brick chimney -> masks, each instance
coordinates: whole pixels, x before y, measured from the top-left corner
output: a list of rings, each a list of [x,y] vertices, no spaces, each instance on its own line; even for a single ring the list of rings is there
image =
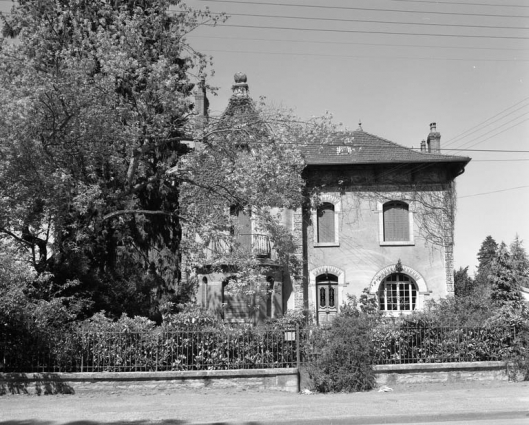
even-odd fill
[[[431,123],[430,126],[430,132],[427,139],[428,151],[430,153],[440,153],[440,142],[441,136],[439,132],[437,132],[436,127],[436,123]]]
[[[426,141],[424,140],[422,140],[420,146],[420,152],[424,153],[427,152],[426,145]]]

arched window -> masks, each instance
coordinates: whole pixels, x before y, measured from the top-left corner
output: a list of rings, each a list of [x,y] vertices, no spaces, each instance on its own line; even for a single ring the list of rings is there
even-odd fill
[[[383,238],[384,242],[401,242],[410,241],[410,229],[409,208],[406,203],[398,201],[391,201],[383,205]]]
[[[415,310],[417,301],[417,286],[414,280],[406,274],[400,273],[393,273],[385,278],[380,285],[378,292],[378,296],[379,306],[381,311],[411,311]]]
[[[331,203],[325,202],[320,205],[317,210],[317,221],[316,225],[317,229],[317,243],[336,243],[335,220],[335,206]]]

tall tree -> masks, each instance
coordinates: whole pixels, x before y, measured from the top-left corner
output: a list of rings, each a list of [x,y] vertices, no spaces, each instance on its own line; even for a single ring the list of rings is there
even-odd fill
[[[517,308],[523,306],[523,298],[520,289],[520,284],[521,276],[512,257],[504,243],[501,243],[497,250],[495,255],[490,265],[490,273],[489,277],[491,284],[491,298],[494,303],[499,306],[509,306]]]
[[[41,279],[34,279],[34,296],[49,297],[54,293],[75,293],[92,304],[92,310],[104,309],[114,312],[144,313],[149,309],[153,288],[168,288],[178,280],[181,223],[179,217],[179,182],[167,173],[188,149],[182,141],[189,134],[190,100],[194,76],[204,73],[206,59],[187,44],[185,36],[199,25],[216,23],[208,13],[192,10],[178,0],[118,0],[114,1],[58,0],[20,0],[4,19],[4,35],[17,36],[17,42],[2,41],[0,56],[0,238],[16,242],[20,251],[26,254],[38,276],[52,276],[44,286]]]
[[[489,273],[490,275],[490,268],[492,261],[495,257],[498,245],[494,239],[490,235],[485,238],[478,252],[477,257],[479,261],[477,272],[475,278],[475,287],[483,289],[490,288]]]
[[[515,240],[511,243],[510,247],[510,251],[513,263],[516,270],[519,276],[520,281],[520,285],[529,288],[529,258],[525,249],[523,245],[523,241],[519,239],[518,235],[516,235]]]
[[[471,295],[474,289],[474,280],[468,274],[468,266],[464,268],[460,267],[459,271],[454,270],[454,279],[455,297],[463,297]]]

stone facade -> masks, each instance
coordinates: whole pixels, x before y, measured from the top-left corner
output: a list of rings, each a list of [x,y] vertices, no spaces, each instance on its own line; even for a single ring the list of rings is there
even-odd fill
[[[281,211],[283,223],[292,233],[296,251],[292,254],[298,261],[295,270],[277,265],[274,279],[279,290],[274,295],[273,317],[278,317],[291,310],[304,310],[318,323],[332,319],[351,295],[358,297],[364,292],[378,301],[380,309],[389,315],[404,314],[423,307],[427,300],[452,295],[454,291],[453,272],[454,180],[462,171],[471,158],[441,155],[441,136],[433,122],[427,140],[422,143],[420,153],[364,131],[360,125],[356,131],[336,133],[320,144],[315,143],[301,146],[306,165],[303,175],[309,192],[315,194],[313,199],[307,199],[303,208]],[[218,301],[226,275],[211,278],[210,294],[218,299],[209,301],[209,307],[219,308]],[[248,94],[247,80],[236,74],[233,99],[246,98]],[[256,323],[266,319],[261,305]],[[233,110],[231,99],[227,110]]]

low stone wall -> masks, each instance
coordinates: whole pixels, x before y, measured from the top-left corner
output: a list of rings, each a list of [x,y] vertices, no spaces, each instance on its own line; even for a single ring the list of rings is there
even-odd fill
[[[128,372],[80,373],[0,373],[0,395],[9,394],[68,394],[88,392],[163,392],[185,388],[217,388],[262,389],[296,392],[307,386],[306,373],[300,375],[297,368],[285,368],[283,369],[248,369],[213,371]],[[506,363],[499,361],[494,362],[479,362],[379,365],[374,367],[378,385],[391,385],[407,383],[425,383],[497,380],[507,380]]]
[[[374,367],[377,378],[378,385],[393,385],[399,383],[427,383],[450,382],[473,381],[502,380],[508,380],[506,368],[506,363],[502,361],[490,361],[486,362],[435,363],[409,364],[385,365],[378,365]]]
[[[293,392],[299,391],[299,380],[297,368],[283,368],[281,369],[242,369],[236,370],[202,371],[139,372],[67,373],[0,373],[0,395],[7,394],[68,394],[99,391],[137,392],[153,391],[161,392],[184,388],[225,388],[266,389]]]

